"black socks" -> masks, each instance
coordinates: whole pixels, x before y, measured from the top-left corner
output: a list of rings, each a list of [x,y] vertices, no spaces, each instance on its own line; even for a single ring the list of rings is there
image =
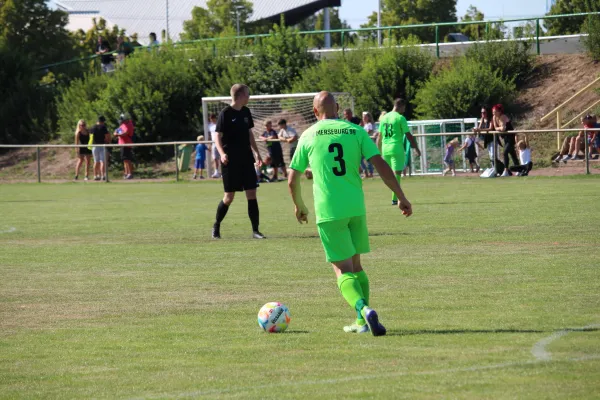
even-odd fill
[[[222,200],[217,207],[216,219],[215,226],[219,226],[222,221],[225,217],[228,211],[229,207],[230,206],[226,205]]]
[[[252,229],[254,232],[258,231],[259,225],[259,211],[257,199],[252,199],[254,200],[248,200],[248,214],[252,225]]]

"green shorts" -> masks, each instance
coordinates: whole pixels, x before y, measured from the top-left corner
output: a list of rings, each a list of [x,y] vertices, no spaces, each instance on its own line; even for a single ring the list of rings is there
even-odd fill
[[[365,215],[336,220],[322,222],[317,224],[319,234],[326,254],[326,258],[328,262],[336,262],[345,260],[352,257],[357,254],[364,254],[370,252],[369,237]]]
[[[383,154],[382,156],[384,160],[388,163],[394,172],[403,171],[405,167],[405,155],[401,153],[396,153],[398,154]]]

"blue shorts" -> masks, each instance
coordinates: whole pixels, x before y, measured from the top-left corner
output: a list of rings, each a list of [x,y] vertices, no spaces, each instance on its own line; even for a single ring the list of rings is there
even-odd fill
[[[205,159],[195,159],[195,169],[205,169]]]

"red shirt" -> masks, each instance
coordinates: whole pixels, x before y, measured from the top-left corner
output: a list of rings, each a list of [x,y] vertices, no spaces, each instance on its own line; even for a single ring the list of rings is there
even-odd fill
[[[129,120],[122,123],[119,128],[125,134],[118,136],[118,144],[128,144],[133,143],[132,137],[134,133],[135,128],[131,120]]]

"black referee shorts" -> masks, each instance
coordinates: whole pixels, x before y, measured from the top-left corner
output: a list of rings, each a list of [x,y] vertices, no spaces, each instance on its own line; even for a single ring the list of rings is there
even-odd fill
[[[254,165],[254,160],[252,159],[237,163],[230,160],[227,165],[222,165],[221,169],[224,188],[224,192],[236,192],[256,189],[258,187],[256,171]]]

